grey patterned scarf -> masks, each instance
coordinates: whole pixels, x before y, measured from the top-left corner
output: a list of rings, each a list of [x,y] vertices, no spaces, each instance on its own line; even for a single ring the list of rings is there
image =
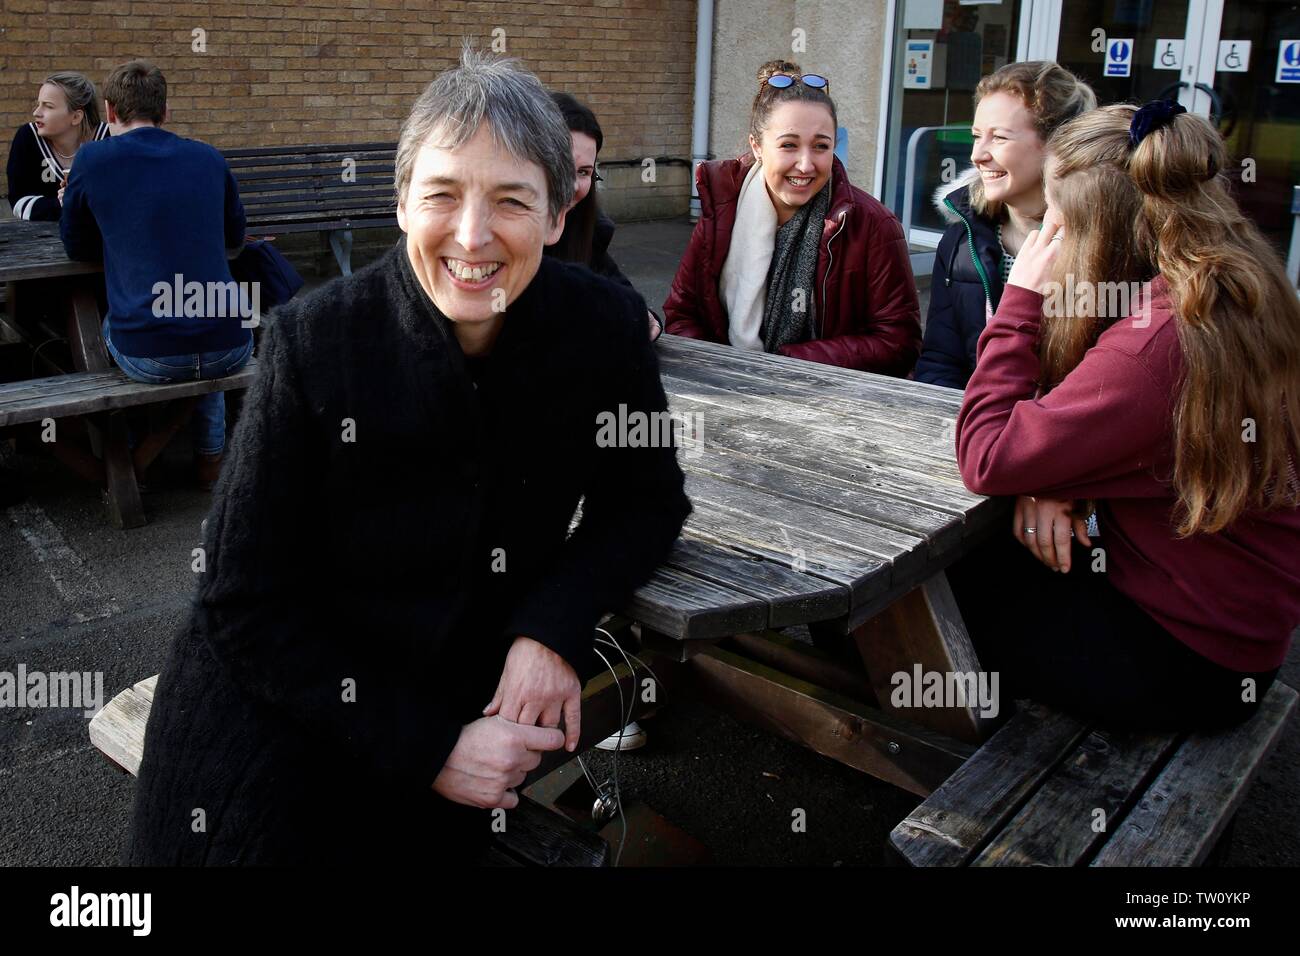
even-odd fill
[[[831,183],[829,177],[822,189],[777,231],[767,283],[767,291],[761,333],[765,352],[774,353],[783,345],[807,341],[815,327],[815,303],[814,288],[820,243],[825,218],[830,205]]]

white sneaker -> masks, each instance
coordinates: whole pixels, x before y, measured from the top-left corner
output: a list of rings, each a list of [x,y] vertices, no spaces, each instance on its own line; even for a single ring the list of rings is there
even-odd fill
[[[595,745],[596,749],[607,751],[624,751],[640,749],[646,745],[647,735],[637,722],[633,721],[626,726],[620,732],[609,736]]]

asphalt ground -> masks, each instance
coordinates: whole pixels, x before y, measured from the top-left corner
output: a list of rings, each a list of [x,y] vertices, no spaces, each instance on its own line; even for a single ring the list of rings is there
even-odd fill
[[[0,514],[0,671],[102,671],[104,699],[161,669],[172,634],[184,621],[195,580],[190,561],[210,499],[189,484],[190,440],[184,431],[151,470],[145,502],[149,525],[121,532],[106,523],[99,490],[81,482],[31,445],[15,453],[0,442],[1,467],[20,473],[28,491],[26,500]],[[743,865],[882,865],[888,831],[919,802],[909,794],[747,725],[694,700],[666,698],[657,716],[646,722],[648,747],[619,756],[619,784],[624,803],[642,802],[705,846],[713,863]],[[120,858],[135,780],[110,765],[88,740],[86,717],[78,710],[0,708],[0,865],[112,865]],[[1300,858],[1300,727],[1293,721],[1240,811],[1229,865],[1296,865]],[[690,229],[682,221],[621,225],[612,253],[654,308],[662,303]],[[586,762],[598,782],[612,777],[613,755],[593,751]],[[1300,687],[1300,648],[1294,643],[1280,679]],[[794,809],[805,811],[807,830],[797,833],[790,824]]]

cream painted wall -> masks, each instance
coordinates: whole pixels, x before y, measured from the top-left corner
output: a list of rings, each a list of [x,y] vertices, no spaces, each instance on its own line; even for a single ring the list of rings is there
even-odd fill
[[[880,118],[880,79],[887,34],[886,0],[715,0],[710,152],[719,158],[731,158],[743,152],[750,108],[757,86],[755,75],[761,63],[782,56],[799,63],[805,71],[822,73],[829,78],[841,125],[848,130],[848,177],[858,187],[871,191]],[[795,53],[791,50],[795,28],[805,31],[806,51]]]

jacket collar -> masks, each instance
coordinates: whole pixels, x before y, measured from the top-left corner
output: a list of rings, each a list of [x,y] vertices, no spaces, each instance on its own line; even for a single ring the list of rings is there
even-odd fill
[[[701,165],[697,181],[701,197],[712,207],[735,203],[746,175],[755,161],[751,152],[739,158]],[[833,157],[831,176],[831,199],[825,222],[827,226],[838,225],[841,216],[857,204],[845,169],[838,157]]]
[[[45,162],[52,165],[53,170],[56,174],[67,172],[65,168],[54,153],[50,144],[41,136],[34,122],[29,122],[28,125],[34,137],[39,150]],[[109,125],[105,122],[101,122],[97,128],[95,133],[88,142],[94,142],[109,138],[110,132]]]
[[[406,237],[403,233],[389,254],[397,260],[396,268],[400,291],[405,301],[395,311],[401,331],[415,346],[418,351],[449,352],[459,357],[463,365],[463,356],[451,320],[444,315],[424,289],[415,273],[406,248]],[[503,326],[491,353],[494,358],[523,351],[539,333],[543,315],[539,305],[547,300],[546,288],[552,283],[554,270],[561,265],[543,254],[536,276],[506,311]]]
[[[980,178],[978,168],[971,166],[958,179],[950,183],[941,184],[932,195],[932,204],[946,222],[953,223],[959,221],[959,217],[963,216],[969,219],[975,216],[970,200],[970,193]],[[948,199],[958,212],[953,212],[943,200]]]
[[[418,351],[443,351],[456,341],[450,322],[437,307],[424,289],[415,273],[406,248],[407,236],[402,234],[388,254],[391,259],[389,269],[396,272],[399,291],[403,301],[396,304],[395,317],[403,333],[414,345]]]

